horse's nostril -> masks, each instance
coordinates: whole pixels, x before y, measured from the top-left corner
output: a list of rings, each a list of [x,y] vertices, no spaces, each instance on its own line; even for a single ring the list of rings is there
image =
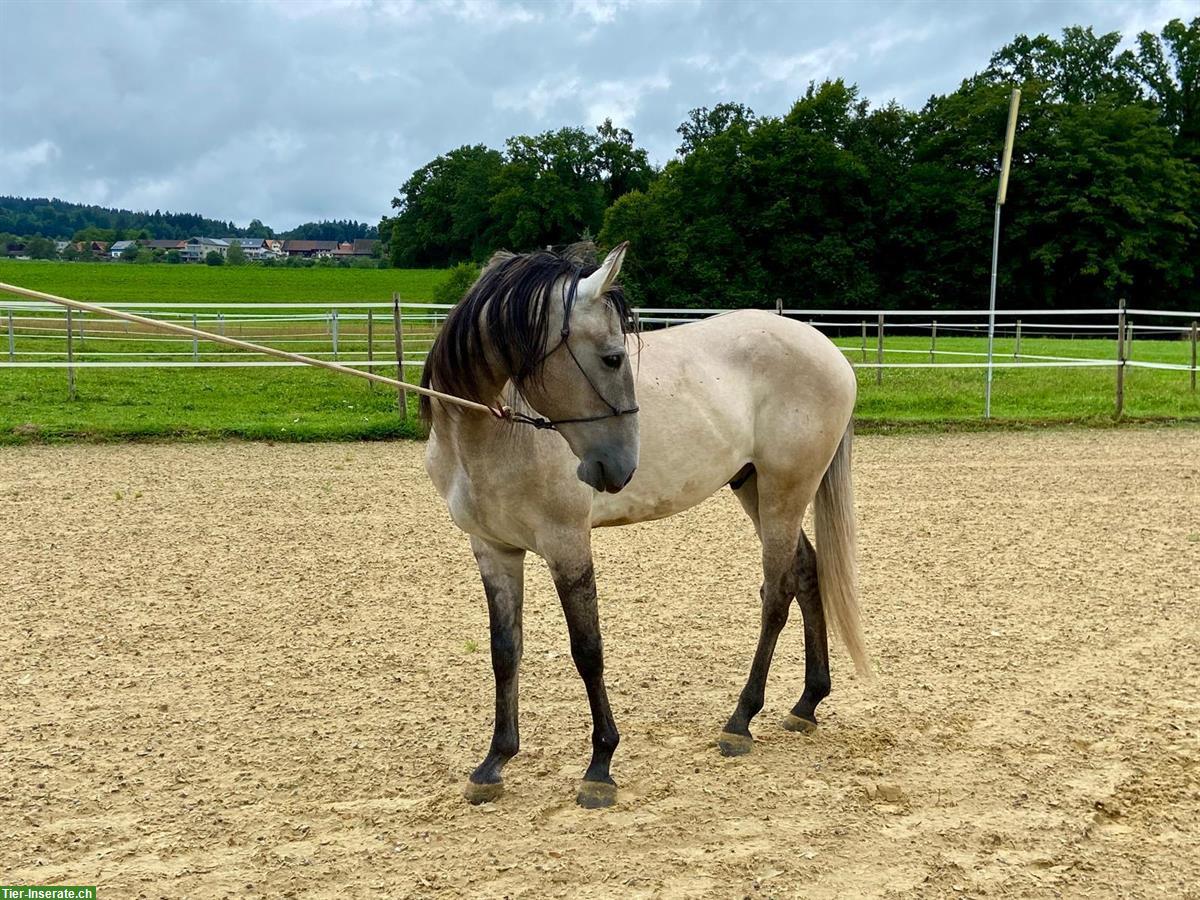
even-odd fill
[[[636,469],[632,469],[629,473],[625,480],[620,487],[624,488],[629,484],[633,477]]]

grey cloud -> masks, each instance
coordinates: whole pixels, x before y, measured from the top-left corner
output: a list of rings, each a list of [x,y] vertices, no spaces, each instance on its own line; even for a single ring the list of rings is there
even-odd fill
[[[1169,17],[1189,15],[1186,2],[924,3],[647,2],[576,0],[571,3],[435,0],[230,3],[6,1],[0,4],[0,54],[11,77],[0,97],[0,193],[52,196],[125,207],[192,211],[245,223],[255,216],[281,229],[309,219],[351,217],[374,222],[411,171],[452,146],[480,142],[499,147],[507,136],[573,124],[593,126],[605,115],[630,128],[659,163],[677,146],[676,127],[690,108],[736,99],[767,115],[784,112],[811,80],[843,75],[874,101],[920,106],[930,94],[951,90],[1016,33],[1056,32],[1068,24],[1090,24],[1101,30],[1158,29]]]

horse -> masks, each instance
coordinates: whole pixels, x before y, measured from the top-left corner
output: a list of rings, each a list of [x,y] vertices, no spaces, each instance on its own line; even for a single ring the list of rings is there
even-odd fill
[[[518,753],[518,668],[522,653],[523,572],[526,553],[539,554],[548,564],[565,615],[573,660],[585,688],[592,718],[592,754],[575,799],[584,808],[610,807],[618,795],[609,767],[620,738],[605,689],[603,654],[590,530],[662,518],[690,508],[729,484],[752,521],[762,547],[761,626],[748,678],[716,744],[723,755],[736,756],[752,751],[751,719],[763,708],[765,684],[776,643],[794,597],[802,613],[805,642],[804,692],[781,725],[794,732],[816,728],[816,707],[830,692],[827,625],[838,633],[860,673],[869,671],[856,594],[855,529],[850,461],[856,378],[851,366],[829,340],[808,325],[763,311],[737,310],[695,323],[636,335],[631,330],[631,309],[616,280],[629,246],[621,244],[597,266],[551,252],[496,254],[458,304],[450,310],[425,362],[421,385],[502,409],[495,418],[422,397],[421,412],[429,427],[425,466],[455,525],[468,534],[487,600],[495,691],[494,730],[486,757],[470,775],[463,795],[475,805],[503,795],[503,767]],[[804,514],[813,504],[816,549],[802,530]]]

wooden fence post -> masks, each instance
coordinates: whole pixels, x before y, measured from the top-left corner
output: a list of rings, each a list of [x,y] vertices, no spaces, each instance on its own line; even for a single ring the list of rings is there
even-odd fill
[[[11,307],[7,312],[8,353],[10,362],[15,361],[15,337],[13,315]],[[1195,345],[1195,325],[1193,322],[1193,350]],[[1193,390],[1195,380],[1193,375]]]
[[[783,314],[783,303],[782,298],[776,298],[776,314],[782,316]]]
[[[198,338],[193,336],[193,361],[199,361],[198,348]],[[197,314],[193,312],[192,319],[192,325],[193,329],[197,329]]]
[[[219,333],[224,336],[225,333],[225,329],[223,313],[219,312],[218,315],[218,319]]]
[[[335,361],[339,359],[339,324],[338,311],[334,308],[331,312],[331,327],[332,349]]]
[[[877,361],[878,365],[876,369],[876,383],[881,385],[883,371],[882,367],[884,356],[884,313],[878,314],[877,337]]]
[[[1198,329],[1199,323],[1194,320],[1191,324],[1190,338],[1191,346],[1191,365],[1190,382],[1192,391],[1196,391],[1197,375],[1197,349]]]
[[[393,312],[395,349],[397,357],[397,379],[404,382],[404,356],[402,313],[399,292],[393,292]],[[408,421],[408,392],[402,388],[397,388],[399,409],[404,420]]]
[[[1119,304],[1117,338],[1117,360],[1115,414],[1116,418],[1120,418],[1123,414],[1124,396],[1124,382],[1126,354],[1125,349],[1126,315],[1125,308],[1125,301],[1122,297]]]
[[[72,310],[69,306],[67,309],[67,358],[68,364],[67,371],[69,400],[73,401],[76,395],[75,382],[75,373],[73,363],[73,354],[74,350],[73,343],[73,321]]]
[[[1014,359],[1020,357],[1022,323],[1019,318],[1016,322],[1014,355]]]
[[[937,329],[937,321],[932,319],[931,326],[930,364],[935,363]]]
[[[367,315],[367,341],[368,345],[367,349],[368,367],[369,372],[374,372],[373,361],[373,310],[369,308]],[[369,390],[374,392],[374,381],[368,381]]]
[[[867,360],[867,324],[864,319],[861,324],[861,343],[862,361],[864,364]]]
[[[636,308],[632,308],[632,320],[634,332],[636,334],[641,334],[640,311]]]

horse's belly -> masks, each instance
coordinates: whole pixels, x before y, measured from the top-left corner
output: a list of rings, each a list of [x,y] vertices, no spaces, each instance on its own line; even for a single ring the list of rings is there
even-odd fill
[[[595,494],[592,507],[592,527],[619,525],[668,517],[697,505],[723,487],[749,459],[748,441],[735,431],[713,440],[714,435],[679,435],[669,441],[644,430],[642,451],[638,469],[629,485],[617,494]]]
[[[597,496],[593,504],[592,527],[599,527],[623,525],[668,517],[695,506],[721,488],[726,481],[687,484],[679,490],[666,495],[655,492],[640,493],[632,490],[632,484],[617,495],[603,494]]]

